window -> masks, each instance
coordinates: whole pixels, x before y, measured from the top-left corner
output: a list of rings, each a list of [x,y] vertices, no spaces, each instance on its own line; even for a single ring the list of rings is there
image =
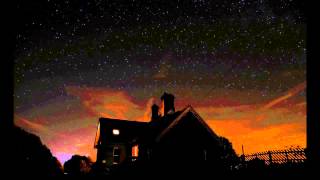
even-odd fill
[[[113,135],[119,135],[120,133],[119,129],[113,129],[112,131]]]
[[[204,159],[206,162],[207,158],[207,153],[206,149],[203,150],[204,155]]]
[[[120,162],[120,148],[116,146],[113,148],[113,164],[119,164]]]
[[[137,158],[139,153],[139,149],[138,145],[136,145],[132,147],[132,156],[133,158]]]

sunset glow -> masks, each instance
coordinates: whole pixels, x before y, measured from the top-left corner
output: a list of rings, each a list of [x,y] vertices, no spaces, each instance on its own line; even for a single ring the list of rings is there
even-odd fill
[[[295,97],[299,91],[293,92],[289,90],[280,97],[277,97],[268,101],[252,104],[232,105],[221,105],[214,103],[214,100],[206,99],[213,104],[201,102],[207,104],[204,106],[197,102],[188,101],[194,107],[214,131],[219,135],[227,137],[232,143],[237,153],[241,155],[241,146],[244,145],[245,153],[250,153],[272,149],[281,149],[293,146],[305,147],[306,143],[306,123],[305,98]],[[149,117],[152,102],[156,101],[154,97],[144,102],[136,100],[125,92],[120,92],[99,88],[85,88],[67,87],[67,92],[78,99],[81,104],[81,109],[75,109],[69,118],[76,117],[83,123],[75,124],[71,123],[65,126],[45,124],[44,120],[38,122],[25,119],[16,114],[16,123],[21,126],[31,130],[37,134],[41,134],[44,140],[52,150],[55,155],[62,161],[70,157],[72,153],[86,154],[95,160],[97,154],[93,148],[94,140],[98,118],[102,116],[104,117],[143,121],[149,121]],[[48,120],[54,118],[59,119],[59,122],[69,121],[68,119],[60,119],[59,113],[66,113],[62,111],[56,111],[57,116],[49,117],[41,117]],[[177,99],[178,109],[185,108],[180,101],[184,102],[188,100],[178,96]],[[285,98],[289,94],[292,99]],[[299,88],[300,92],[304,90],[304,88]],[[228,98],[224,100],[227,102]]]
[[[296,0],[272,1],[268,0],[214,1],[209,0],[173,1],[108,1],[96,0],[91,2],[83,1],[53,1],[33,2],[21,1],[17,11],[21,14],[16,36],[14,58],[14,123],[27,131],[36,134],[57,158],[63,163],[73,155],[90,156],[92,160],[96,160],[95,138],[99,117],[149,122],[151,118],[151,107],[155,102],[159,107],[159,114],[163,114],[164,109],[160,101],[161,95],[165,92],[175,95],[175,111],[181,110],[190,104],[212,129],[217,134],[230,140],[239,156],[242,152],[242,144],[246,154],[263,151],[287,148],[294,146],[306,147],[306,73],[307,55],[306,36],[307,32],[305,15]],[[122,130],[114,134],[123,134]]]

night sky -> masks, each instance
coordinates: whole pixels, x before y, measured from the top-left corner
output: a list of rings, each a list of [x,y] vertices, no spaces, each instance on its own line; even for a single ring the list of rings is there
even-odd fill
[[[140,1],[136,0],[124,1],[92,0],[63,1],[47,0],[21,1],[17,5],[19,14],[18,31],[15,55],[14,98],[15,123],[30,132],[36,133],[62,163],[74,154],[87,155],[95,160],[96,153],[93,146],[98,117],[119,118],[140,121],[150,121],[150,106],[154,103],[160,104],[160,97],[164,91],[172,93],[176,96],[176,111],[190,103],[215,132],[229,139],[239,155],[243,144],[246,153],[285,148],[292,146],[306,147],[306,127],[306,22],[301,3],[291,0],[231,0],[217,1],[201,0]]]

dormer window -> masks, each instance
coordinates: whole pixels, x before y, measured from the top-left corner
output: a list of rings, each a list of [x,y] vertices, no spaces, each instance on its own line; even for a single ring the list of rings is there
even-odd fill
[[[119,129],[113,129],[112,131],[113,135],[119,135],[120,133]]]

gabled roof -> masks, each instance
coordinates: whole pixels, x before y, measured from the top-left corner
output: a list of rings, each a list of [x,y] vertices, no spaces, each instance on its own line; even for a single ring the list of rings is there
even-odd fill
[[[207,124],[194,109],[191,105],[188,105],[187,107],[183,109],[180,115],[171,123],[157,136],[156,141],[157,142],[159,142],[163,136],[164,136],[173,128],[186,116],[189,112],[196,117],[196,118],[206,129],[213,138],[218,138],[218,137]]]
[[[128,129],[124,132],[128,133],[121,139],[128,141],[136,141],[137,139],[140,141],[154,142],[158,142],[172,129],[184,119],[190,112],[195,118],[208,132],[216,140],[218,137],[207,124],[194,109],[191,105],[189,105],[181,111],[177,111],[171,114],[167,114],[166,116],[161,117],[157,120],[148,122],[143,122],[126,120],[106,118],[100,118],[96,134],[94,147],[97,147],[102,139],[106,139],[105,136],[107,136],[107,129],[115,128]]]

